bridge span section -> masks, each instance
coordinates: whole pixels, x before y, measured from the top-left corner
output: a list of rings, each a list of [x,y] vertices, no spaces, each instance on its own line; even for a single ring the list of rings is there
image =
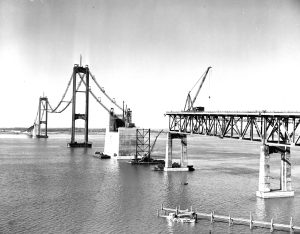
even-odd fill
[[[199,135],[214,136],[222,138],[228,138],[261,142],[260,159],[258,190],[255,195],[263,198],[284,197],[289,197],[294,196],[294,192],[292,188],[291,173],[291,147],[296,147],[300,146],[300,112],[269,112],[263,111],[247,112],[249,111],[241,112],[215,111],[211,112],[189,111],[179,111],[177,112],[167,112],[166,114],[169,118],[169,129],[166,154],[166,162],[172,161],[172,140],[181,136],[184,138],[188,135]],[[271,188],[270,181],[270,154],[279,153],[281,159],[280,182],[280,188],[275,190]],[[187,154],[187,141],[185,140],[183,146],[184,154]],[[166,163],[166,167],[170,167],[171,163]]]

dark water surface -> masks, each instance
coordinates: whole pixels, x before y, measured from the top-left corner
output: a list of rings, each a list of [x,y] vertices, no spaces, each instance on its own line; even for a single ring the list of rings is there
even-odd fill
[[[95,150],[103,151],[104,135],[96,135],[89,137],[93,144],[93,149],[70,149],[66,147],[70,137],[66,135],[52,135],[47,139],[32,139],[19,135],[0,135],[0,233],[271,233],[265,229],[255,229],[251,231],[247,226],[234,225],[230,227],[225,223],[216,223],[212,225],[207,221],[201,220],[196,224],[169,223],[166,219],[156,217],[157,211],[162,203],[166,206],[173,207],[179,205],[183,208],[193,207],[200,211],[210,213],[213,209],[216,214],[230,215],[234,217],[248,218],[251,210],[255,220],[269,221],[273,217],[275,222],[289,223],[290,216],[293,216],[295,225],[300,225],[300,152],[292,149],[292,180],[295,191],[295,197],[290,198],[263,200],[255,196],[258,185],[259,145],[250,142],[223,140],[212,137],[193,137],[188,139],[188,151],[190,162],[197,170],[193,172],[154,172],[147,166],[134,166],[124,161],[110,160],[100,160],[92,157]],[[279,170],[279,155],[273,155],[271,168],[273,188],[278,186]],[[162,137],[157,143],[154,154],[158,156],[164,154],[165,142]],[[179,155],[180,147],[175,141],[174,152]],[[188,185],[182,184],[188,181]]]

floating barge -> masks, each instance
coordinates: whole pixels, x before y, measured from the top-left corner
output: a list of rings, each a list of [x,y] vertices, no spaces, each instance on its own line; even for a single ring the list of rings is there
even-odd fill
[[[70,148],[90,148],[92,147],[92,143],[86,142],[79,143],[77,142],[71,142],[67,144],[67,147]]]
[[[142,164],[151,165],[163,164],[164,166],[165,162],[166,161],[162,160],[154,159],[148,156],[145,156],[139,159],[137,158],[131,160],[130,163],[134,165]]]

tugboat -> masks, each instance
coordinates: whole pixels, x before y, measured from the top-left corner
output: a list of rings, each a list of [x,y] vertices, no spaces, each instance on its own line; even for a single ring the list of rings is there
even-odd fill
[[[94,157],[101,159],[109,159],[112,157],[108,155],[98,151],[96,151],[93,156]]]

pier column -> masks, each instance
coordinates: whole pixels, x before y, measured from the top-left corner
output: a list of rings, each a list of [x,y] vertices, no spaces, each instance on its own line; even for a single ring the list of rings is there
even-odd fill
[[[187,165],[187,135],[183,135],[182,137],[181,135],[181,159],[180,161],[181,167],[186,167]]]
[[[270,159],[269,150],[269,146],[265,145],[264,145],[260,147],[260,158],[259,177],[259,187],[258,192],[270,192],[270,176],[269,178],[270,172],[270,163],[269,165]]]
[[[186,134],[174,133],[169,132],[167,135],[166,149],[165,164],[164,171],[189,171],[189,169],[187,166],[187,136]],[[181,148],[180,163],[180,167],[175,167],[177,166],[172,165],[172,148],[173,144],[172,140],[174,139],[180,139],[181,143]]]
[[[172,137],[171,133],[167,133],[166,149],[165,162],[165,167],[170,168],[172,168]]]
[[[290,197],[294,196],[294,191],[292,191],[291,180],[291,174],[290,151],[290,147],[274,146],[269,146],[265,145],[261,146],[260,159],[259,182],[259,189],[256,193],[257,196],[263,198],[273,198],[286,197]],[[269,163],[270,157],[269,155],[275,153],[281,153],[281,159],[280,182],[280,189],[271,189],[270,184],[269,176],[270,172],[270,165]]]
[[[290,151],[290,147],[286,147],[285,152],[282,152],[281,155],[281,170],[280,179],[281,191],[292,191],[291,174],[291,167],[290,156],[291,158]]]

